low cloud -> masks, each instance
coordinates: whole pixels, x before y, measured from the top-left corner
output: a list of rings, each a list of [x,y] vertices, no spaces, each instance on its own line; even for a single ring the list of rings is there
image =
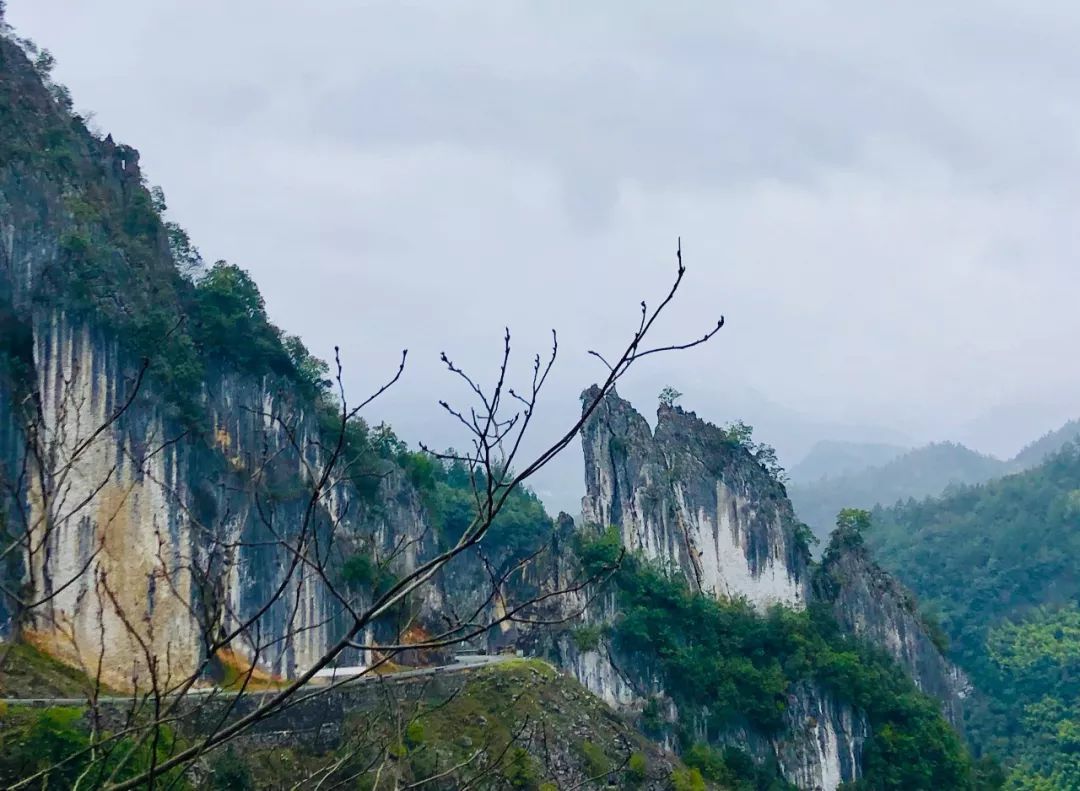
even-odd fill
[[[730,324],[708,348],[662,359],[624,390],[651,404],[657,382],[674,382],[700,414],[722,422],[760,398],[831,432],[845,424],[922,439],[959,436],[979,414],[1022,402],[1048,430],[1080,395],[1080,369],[1070,363],[1080,328],[1080,268],[1073,262],[1080,195],[1079,11],[1071,4],[910,4],[885,8],[858,4],[755,3],[734,8],[690,3],[675,10],[646,3],[554,4],[322,3],[309,10],[287,2],[178,2],[9,0],[9,21],[55,53],[78,107],[95,109],[98,125],[140,148],[149,178],[165,187],[173,217],[188,227],[208,258],[226,257],[252,270],[276,320],[326,356],[335,343],[346,349],[350,386],[363,390],[391,367],[400,347],[413,348],[415,361],[399,391],[376,409],[409,438],[453,442],[432,401],[434,388],[450,388],[436,361],[443,348],[479,367],[495,365],[501,327],[510,323],[525,353],[543,349],[551,325],[563,331],[565,356],[550,395],[553,420],[575,413],[577,391],[601,374],[584,349],[609,348],[631,332],[638,300],[658,296],[672,274],[675,236],[682,234],[689,268],[686,292],[662,330],[666,339],[698,334],[723,312]],[[798,454],[790,425],[764,409],[763,438]],[[986,427],[966,439],[999,453],[1017,441]]]

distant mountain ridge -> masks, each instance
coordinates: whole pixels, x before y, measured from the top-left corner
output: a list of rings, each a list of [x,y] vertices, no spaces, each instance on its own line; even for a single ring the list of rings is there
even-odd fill
[[[1012,472],[1016,472],[1029,469],[1040,464],[1050,456],[1059,451],[1066,443],[1080,438],[1080,418],[1069,421],[1060,428],[1049,432],[1026,446],[1017,453],[1009,463]]]
[[[814,444],[806,456],[788,471],[792,480],[800,482],[814,482],[823,478],[851,474],[867,468],[886,464],[910,450],[909,447],[885,443],[871,443],[836,440],[823,440]]]
[[[787,488],[799,518],[813,529],[818,538],[824,538],[831,531],[836,514],[845,507],[870,508],[939,495],[952,486],[977,484],[1036,467],[1080,435],[1080,420],[1073,420],[1029,444],[1010,460],[1004,460],[980,453],[954,441],[934,443],[905,452],[892,446],[874,443],[821,442],[817,444],[808,456],[791,470],[792,483]],[[886,461],[858,464],[858,459],[882,458]],[[890,448],[900,451],[888,458]]]

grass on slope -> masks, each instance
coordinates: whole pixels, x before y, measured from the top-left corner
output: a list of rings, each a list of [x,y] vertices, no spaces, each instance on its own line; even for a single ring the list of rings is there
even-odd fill
[[[0,643],[0,697],[13,698],[85,698],[93,685],[82,672],[60,662],[30,645],[23,643]],[[100,694],[110,694],[110,690],[103,688]]]

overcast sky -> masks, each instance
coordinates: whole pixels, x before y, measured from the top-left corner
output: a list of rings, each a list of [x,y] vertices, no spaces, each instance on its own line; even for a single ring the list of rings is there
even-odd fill
[[[442,348],[477,371],[495,372],[503,326],[509,324],[523,360],[544,347],[551,326],[560,330],[561,360],[548,397],[545,429],[575,415],[578,391],[602,374],[585,349],[612,349],[634,329],[638,301],[658,298],[673,274],[675,238],[683,236],[687,283],[657,340],[696,336],[723,312],[729,324],[709,346],[647,363],[620,389],[649,413],[662,383],[684,391],[684,405],[717,422],[744,416],[793,463],[813,439],[839,436],[914,442],[951,437],[1003,455],[1080,411],[1080,263],[1080,9],[1073,2],[834,3],[456,2],[280,2],[265,0],[8,0],[8,21],[58,57],[56,74],[101,129],[139,148],[148,180],[165,188],[171,218],[186,226],[208,260],[226,258],[256,275],[275,321],[325,357],[340,343],[354,393],[387,375],[404,346],[412,357],[404,382],[370,413],[390,420],[408,440],[454,441],[453,427],[438,415],[434,397],[461,394],[437,363]]]

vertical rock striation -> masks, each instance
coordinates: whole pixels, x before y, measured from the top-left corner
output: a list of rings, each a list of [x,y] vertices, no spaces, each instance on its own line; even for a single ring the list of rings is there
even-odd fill
[[[130,404],[138,366],[125,366],[121,348],[82,319],[41,311],[33,316],[33,392],[40,397],[40,419],[33,438],[20,434],[24,424],[9,395],[0,402],[0,421],[9,426],[3,478],[22,483],[16,495],[37,551],[29,554],[22,583],[42,605],[27,612],[23,634],[56,655],[95,674],[100,660],[103,680],[119,689],[149,684],[146,652],[159,656],[158,681],[175,681],[197,670],[205,658],[203,636],[223,634],[254,618],[265,603],[284,591],[233,646],[270,674],[288,677],[310,665],[340,633],[342,613],[317,573],[304,563],[293,563],[277,542],[307,536],[304,553],[326,553],[332,529],[341,548],[362,544],[384,555],[397,550],[399,565],[413,568],[435,548],[419,498],[399,475],[387,475],[379,484],[376,510],[346,481],[332,482],[316,509],[308,511],[312,480],[321,474],[323,459],[314,417],[284,383],[222,373],[208,380],[202,397],[210,422],[205,436],[194,435],[162,415],[152,389],[140,390]],[[440,588],[432,585],[426,608],[439,609]],[[38,453],[25,453],[33,439]]]
[[[583,429],[586,487],[582,518],[591,525],[618,527],[624,547],[683,573],[692,589],[716,597],[743,598],[760,609],[779,604],[795,609],[805,608],[809,591],[809,555],[783,488],[743,445],[719,428],[678,407],[659,406],[655,433],[628,402],[613,394],[605,398]],[[721,736],[721,741],[746,749],[760,760],[775,760],[785,777],[800,788],[832,790],[861,776],[862,746],[870,731],[865,716],[813,685],[804,683],[792,690],[785,715],[785,727],[773,735],[742,728]],[[583,684],[616,706],[640,706],[646,698],[665,695],[659,683],[640,680],[654,678],[648,667],[625,673],[608,645],[582,652],[564,645],[563,661]],[[602,597],[590,607],[585,622],[608,623],[619,617],[613,600]],[[668,720],[694,718],[694,711],[679,711],[668,701]],[[582,398],[596,397],[592,388]]]
[[[613,394],[604,400],[582,430],[587,482],[582,517],[593,526],[617,526],[624,546],[681,573],[694,591],[723,598],[744,598],[760,610],[777,603],[797,610],[816,600],[829,606],[841,631],[887,650],[923,692],[940,700],[945,717],[959,730],[962,724],[961,703],[969,688],[963,674],[945,659],[916,611],[911,595],[872,561],[857,532],[838,530],[819,568],[813,566],[783,486],[734,437],[681,408],[660,405],[655,432],[628,402]],[[791,691],[785,713],[786,725],[779,734],[763,734],[744,728],[720,737],[723,742],[743,746],[760,760],[775,760],[786,778],[803,789],[833,789],[862,775],[862,745],[871,733],[866,715],[813,684],[801,682]],[[636,706],[648,698],[665,694],[648,667],[625,667],[609,645],[578,653],[568,645],[562,658],[584,684],[616,706]],[[619,617],[614,601],[601,596],[590,606],[585,622],[611,623]],[[692,710],[676,714],[693,722]],[[585,392],[584,398],[596,397],[596,389]]]
[[[791,694],[786,715],[787,724],[784,737],[773,739],[772,746],[782,773],[792,783],[801,789],[827,791],[858,779],[862,773],[862,748],[871,731],[864,715],[850,706],[839,702],[813,685],[803,684]]]
[[[133,148],[96,137],[62,104],[11,37],[0,35],[0,287],[0,516],[8,541],[29,534],[29,547],[4,554],[5,587],[37,606],[20,609],[12,596],[0,596],[0,638],[20,633],[65,660],[119,688],[171,682],[206,666],[206,644],[255,619],[226,659],[252,660],[271,675],[290,676],[310,665],[341,632],[343,609],[302,556],[337,563],[342,553],[361,546],[377,555],[396,554],[399,566],[413,567],[436,549],[419,496],[397,469],[379,478],[376,492],[361,493],[346,474],[330,480],[313,509],[310,495],[327,462],[314,401],[294,381],[268,371],[244,372],[197,350],[202,369],[185,416],[170,399],[170,377],[184,375],[178,366],[144,369],[141,356],[165,357],[139,335],[161,339],[160,327],[182,331],[186,317],[181,306],[194,287],[180,277]],[[439,609],[442,589],[434,585],[420,608]]]
[[[605,398],[582,430],[587,485],[582,518],[588,523],[618,526],[627,549],[681,570],[695,590],[718,596],[743,597],[759,607],[779,603],[800,609],[805,603],[809,553],[798,537],[796,520],[783,489],[743,446],[719,428],[678,407],[660,406],[655,433],[629,403],[613,394]],[[595,398],[595,387],[582,395],[587,399]]]
[[[833,534],[820,566],[815,572],[812,587],[815,598],[829,604],[838,623],[844,631],[884,649],[904,668],[920,690],[937,699],[947,720],[959,731],[963,725],[963,701],[970,692],[970,684],[962,671],[946,659],[927,625],[919,615],[912,593],[872,560],[859,532],[851,528],[838,528]]]

